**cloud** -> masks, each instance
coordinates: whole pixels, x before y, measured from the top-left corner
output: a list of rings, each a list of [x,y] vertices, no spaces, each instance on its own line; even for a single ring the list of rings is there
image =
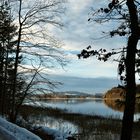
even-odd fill
[[[65,14],[62,18],[62,20],[64,24],[64,28],[61,30],[54,30],[54,31],[56,35],[58,34],[60,38],[61,38],[65,41],[79,42],[90,38],[89,35],[90,35],[88,31],[87,32],[88,26],[87,27],[88,21],[88,13],[90,9],[89,7],[92,0],[86,0],[88,1],[82,0],[76,0],[78,1],[73,0],[69,0]]]
[[[110,78],[82,78],[71,76],[72,77],[68,76],[52,75],[49,76],[49,77],[54,80],[59,81],[63,83],[63,85],[58,86],[58,88],[54,90],[59,91],[76,91],[88,93],[92,94],[99,93],[103,93],[110,89],[111,88],[118,85],[118,81],[116,79]]]
[[[102,40],[96,39],[102,36],[103,36],[102,31],[106,31],[111,30],[111,28],[110,24],[107,23],[106,25],[96,24],[93,22],[89,23],[88,20],[89,16],[88,13],[91,12],[91,7],[96,5],[100,2],[96,0],[92,1],[94,0],[69,0],[65,15],[62,18],[63,24],[64,22],[64,28],[61,30],[59,30],[55,29],[54,32],[55,35],[60,38],[61,41],[62,39],[65,45],[64,49],[72,49],[79,50],[89,45],[90,43],[92,46],[93,42],[95,47],[100,45],[101,46],[105,47],[109,47],[110,42],[108,40],[104,40],[104,37]],[[111,27],[114,29],[114,26]],[[114,43],[113,39],[112,40]],[[104,35],[105,37],[105,34]]]
[[[83,49],[90,45],[95,49],[105,48],[109,50],[109,49],[114,48],[121,48],[119,47],[125,46],[126,42],[124,39],[120,39],[120,37],[110,38],[105,39],[107,38],[97,39],[102,36],[101,35],[102,31],[107,31],[115,28],[114,25],[115,27],[114,23],[111,27],[109,23],[107,23],[103,26],[102,24],[89,23],[88,20],[89,16],[89,12],[91,12],[91,7],[101,7],[103,3],[102,1],[94,0],[69,0],[69,1],[66,7],[66,11],[64,17],[63,15],[62,20],[64,23],[64,27],[61,31],[55,28],[51,29],[54,33],[54,35],[64,42],[63,50],[64,50],[68,57],[71,61],[71,63],[69,63],[65,69],[65,71],[61,70],[59,70],[56,72],[62,75],[71,75],[82,77],[98,77],[102,76],[109,77],[117,77],[117,63],[111,61],[106,63],[97,61],[96,58],[91,58],[84,60],[78,60],[78,59],[76,55],[77,54]]]
[[[71,76],[82,77],[86,78],[87,77],[91,78],[96,77],[111,77],[109,78],[115,77],[117,80],[118,75],[117,74],[117,63],[113,62],[109,62],[107,63],[96,61],[96,59],[92,58],[84,60],[77,60],[79,59],[75,57],[75,60],[73,60],[63,69],[57,69],[57,71],[53,70],[54,71],[50,71],[50,74],[55,74],[60,75]]]

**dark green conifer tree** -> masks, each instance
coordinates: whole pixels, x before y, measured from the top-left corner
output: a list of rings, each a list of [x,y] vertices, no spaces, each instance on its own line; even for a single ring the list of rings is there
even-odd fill
[[[12,108],[13,108],[12,105],[13,101],[12,97],[13,81],[15,76],[14,75],[14,69],[16,50],[16,46],[17,42],[16,38],[17,32],[17,27],[14,25],[12,16],[10,12],[10,7],[8,2],[6,1],[2,1],[0,4],[0,87],[1,85],[0,94],[0,112],[3,116],[4,115],[8,116],[8,118],[13,117],[11,116]],[[22,78],[18,76],[17,77],[17,81],[16,94],[15,92],[16,98],[13,100],[17,100],[18,103],[18,98],[20,98],[20,91],[24,82]],[[18,63],[20,63],[21,59],[21,57],[20,55]],[[15,103],[16,105],[16,101],[14,101]]]

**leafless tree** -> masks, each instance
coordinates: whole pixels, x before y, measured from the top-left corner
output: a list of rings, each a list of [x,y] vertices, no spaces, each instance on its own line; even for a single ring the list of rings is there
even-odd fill
[[[18,111],[24,100],[29,94],[38,90],[39,91],[43,91],[48,89],[46,88],[32,86],[35,84],[38,84],[42,82],[48,86],[52,88],[52,87],[56,86],[57,82],[52,82],[47,79],[49,78],[45,78],[40,74],[41,70],[47,70],[54,67],[60,65],[62,68],[65,64],[66,66],[66,61],[65,61],[63,52],[59,50],[61,46],[61,42],[54,38],[56,37],[50,35],[49,30],[52,26],[58,27],[62,28],[63,25],[61,21],[61,16],[64,12],[65,8],[64,7],[65,1],[63,0],[33,0],[35,1],[29,0],[8,0],[9,4],[11,8],[11,12],[15,20],[14,22],[18,29],[17,30],[17,42],[15,55],[14,72],[13,84],[12,93],[12,106],[11,115],[10,121],[15,122],[18,112]],[[18,85],[17,81],[18,77],[22,77],[24,73],[24,79],[27,78],[28,76],[28,80],[26,79],[26,83],[24,87],[25,90],[24,90],[19,94],[23,96],[21,96],[19,101],[17,105],[16,99],[17,93],[17,85]],[[23,61],[19,63],[21,56]],[[38,78],[40,75],[41,79]]]

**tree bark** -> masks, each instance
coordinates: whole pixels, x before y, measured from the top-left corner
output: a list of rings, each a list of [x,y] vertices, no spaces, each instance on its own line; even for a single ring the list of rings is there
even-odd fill
[[[15,123],[16,119],[16,110],[14,109],[16,109],[15,105],[16,107],[15,102],[16,89],[17,85],[17,72],[18,66],[19,62],[18,64],[19,58],[20,49],[21,35],[22,28],[21,17],[21,10],[22,0],[19,0],[19,26],[18,37],[16,51],[16,55],[14,67],[14,76],[13,83],[12,98],[12,109],[10,117],[10,121]]]
[[[126,96],[125,107],[122,124],[121,139],[122,140],[132,140],[132,136],[133,122],[134,118],[135,104],[136,88],[135,77],[135,59],[136,51],[138,40],[138,35],[139,37],[138,30],[138,18],[136,6],[134,2],[134,0],[127,0],[127,4],[130,16],[130,24],[131,34],[129,38],[128,39],[127,53],[126,60],[125,65],[126,63],[126,83],[127,81],[126,90]]]

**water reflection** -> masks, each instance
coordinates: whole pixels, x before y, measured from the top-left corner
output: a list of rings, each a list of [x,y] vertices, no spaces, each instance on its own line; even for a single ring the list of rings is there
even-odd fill
[[[82,100],[78,99],[74,100],[76,99],[71,99],[66,101],[64,100],[53,100],[39,101],[40,104],[45,107],[45,106],[48,107],[56,108],[65,110],[69,112],[76,113],[84,114],[95,115],[103,116],[105,117],[112,116],[120,118],[122,117],[122,113],[121,112],[117,112],[113,110],[104,104],[103,100],[101,99],[96,99],[98,100],[92,99],[86,99]]]
[[[121,122],[112,120],[110,119],[105,120],[100,119],[96,120],[96,119],[91,120],[88,118],[82,120],[78,117],[71,116],[74,117],[76,123],[72,122],[73,121],[69,122],[68,120],[60,119],[62,117],[58,117],[58,113],[54,119],[53,116],[49,117],[47,115],[47,109],[45,113],[45,111],[40,111],[36,111],[28,113],[28,115],[24,119],[29,120],[32,124],[40,126],[40,125],[45,126],[56,129],[62,132],[70,132],[73,134],[77,134],[78,132],[78,139],[83,140],[98,140],[102,140],[102,138],[110,140],[119,140],[119,136],[120,132]],[[41,107],[50,107],[62,109],[66,110],[69,112],[94,115],[102,116],[106,117],[107,116],[117,117],[121,118],[123,114],[124,106],[124,104],[116,102],[112,100],[99,100],[87,99],[83,100],[77,99],[73,99],[69,100],[48,100],[40,101],[36,104],[43,106]],[[140,115],[138,113],[137,118],[135,114],[135,119],[137,119],[138,119]],[[138,105],[138,110],[140,110],[140,108]]]
[[[119,101],[119,100],[118,100],[107,99],[103,100],[105,105],[110,108],[114,110],[114,111],[118,111],[123,112],[124,110],[124,103]]]
[[[49,100],[39,101],[38,100],[37,105],[41,105],[43,107],[48,107],[61,109],[66,111],[67,112],[83,114],[92,115],[94,116],[95,115],[106,117],[118,118],[121,119],[123,115],[124,105],[122,102],[120,102],[113,100],[102,100],[84,99],[85,100],[75,99],[66,100],[62,99],[64,100]],[[32,114],[32,119],[33,117],[35,118],[31,120],[37,120],[41,123],[46,125],[47,126],[51,125],[51,127],[52,127],[51,123],[56,121],[52,120],[52,122],[47,116],[47,114],[39,114],[41,115],[33,116]],[[136,113],[134,117],[135,122],[136,121],[140,119],[140,104],[136,104]],[[67,122],[65,126],[70,127],[74,127],[70,124],[68,123]],[[58,128],[61,129],[60,127],[56,126],[57,125],[59,124],[55,123],[55,125],[54,124],[52,125]],[[60,122],[61,122],[61,120],[57,121]],[[60,124],[62,124],[63,123],[58,123]],[[62,125],[62,128],[64,128]],[[30,117],[29,119],[31,119]]]
[[[107,99],[105,100],[104,101],[105,105],[114,110],[117,111],[123,112],[124,110],[124,106],[125,108],[124,102],[123,102],[119,100],[115,100]],[[136,102],[135,107],[135,113],[140,113],[140,103],[138,102]]]
[[[84,114],[95,115],[106,117],[119,118],[121,119],[123,115],[124,107],[124,103],[117,100],[113,100],[91,99],[68,99],[66,100],[58,99],[56,100],[49,100],[39,101],[40,104],[44,107],[50,107],[55,108],[62,109],[69,112],[76,113]],[[139,119],[140,117],[140,103],[137,103],[136,106],[136,113],[134,117],[134,119],[135,121]]]
[[[54,99],[47,99],[41,100],[38,102],[51,103],[56,103],[60,104],[58,103],[71,104],[79,104],[87,102],[91,102],[91,99],[89,98],[90,99],[86,98],[88,99],[80,98],[58,98]],[[93,101],[98,102],[102,102],[102,100],[100,99],[92,99]]]

